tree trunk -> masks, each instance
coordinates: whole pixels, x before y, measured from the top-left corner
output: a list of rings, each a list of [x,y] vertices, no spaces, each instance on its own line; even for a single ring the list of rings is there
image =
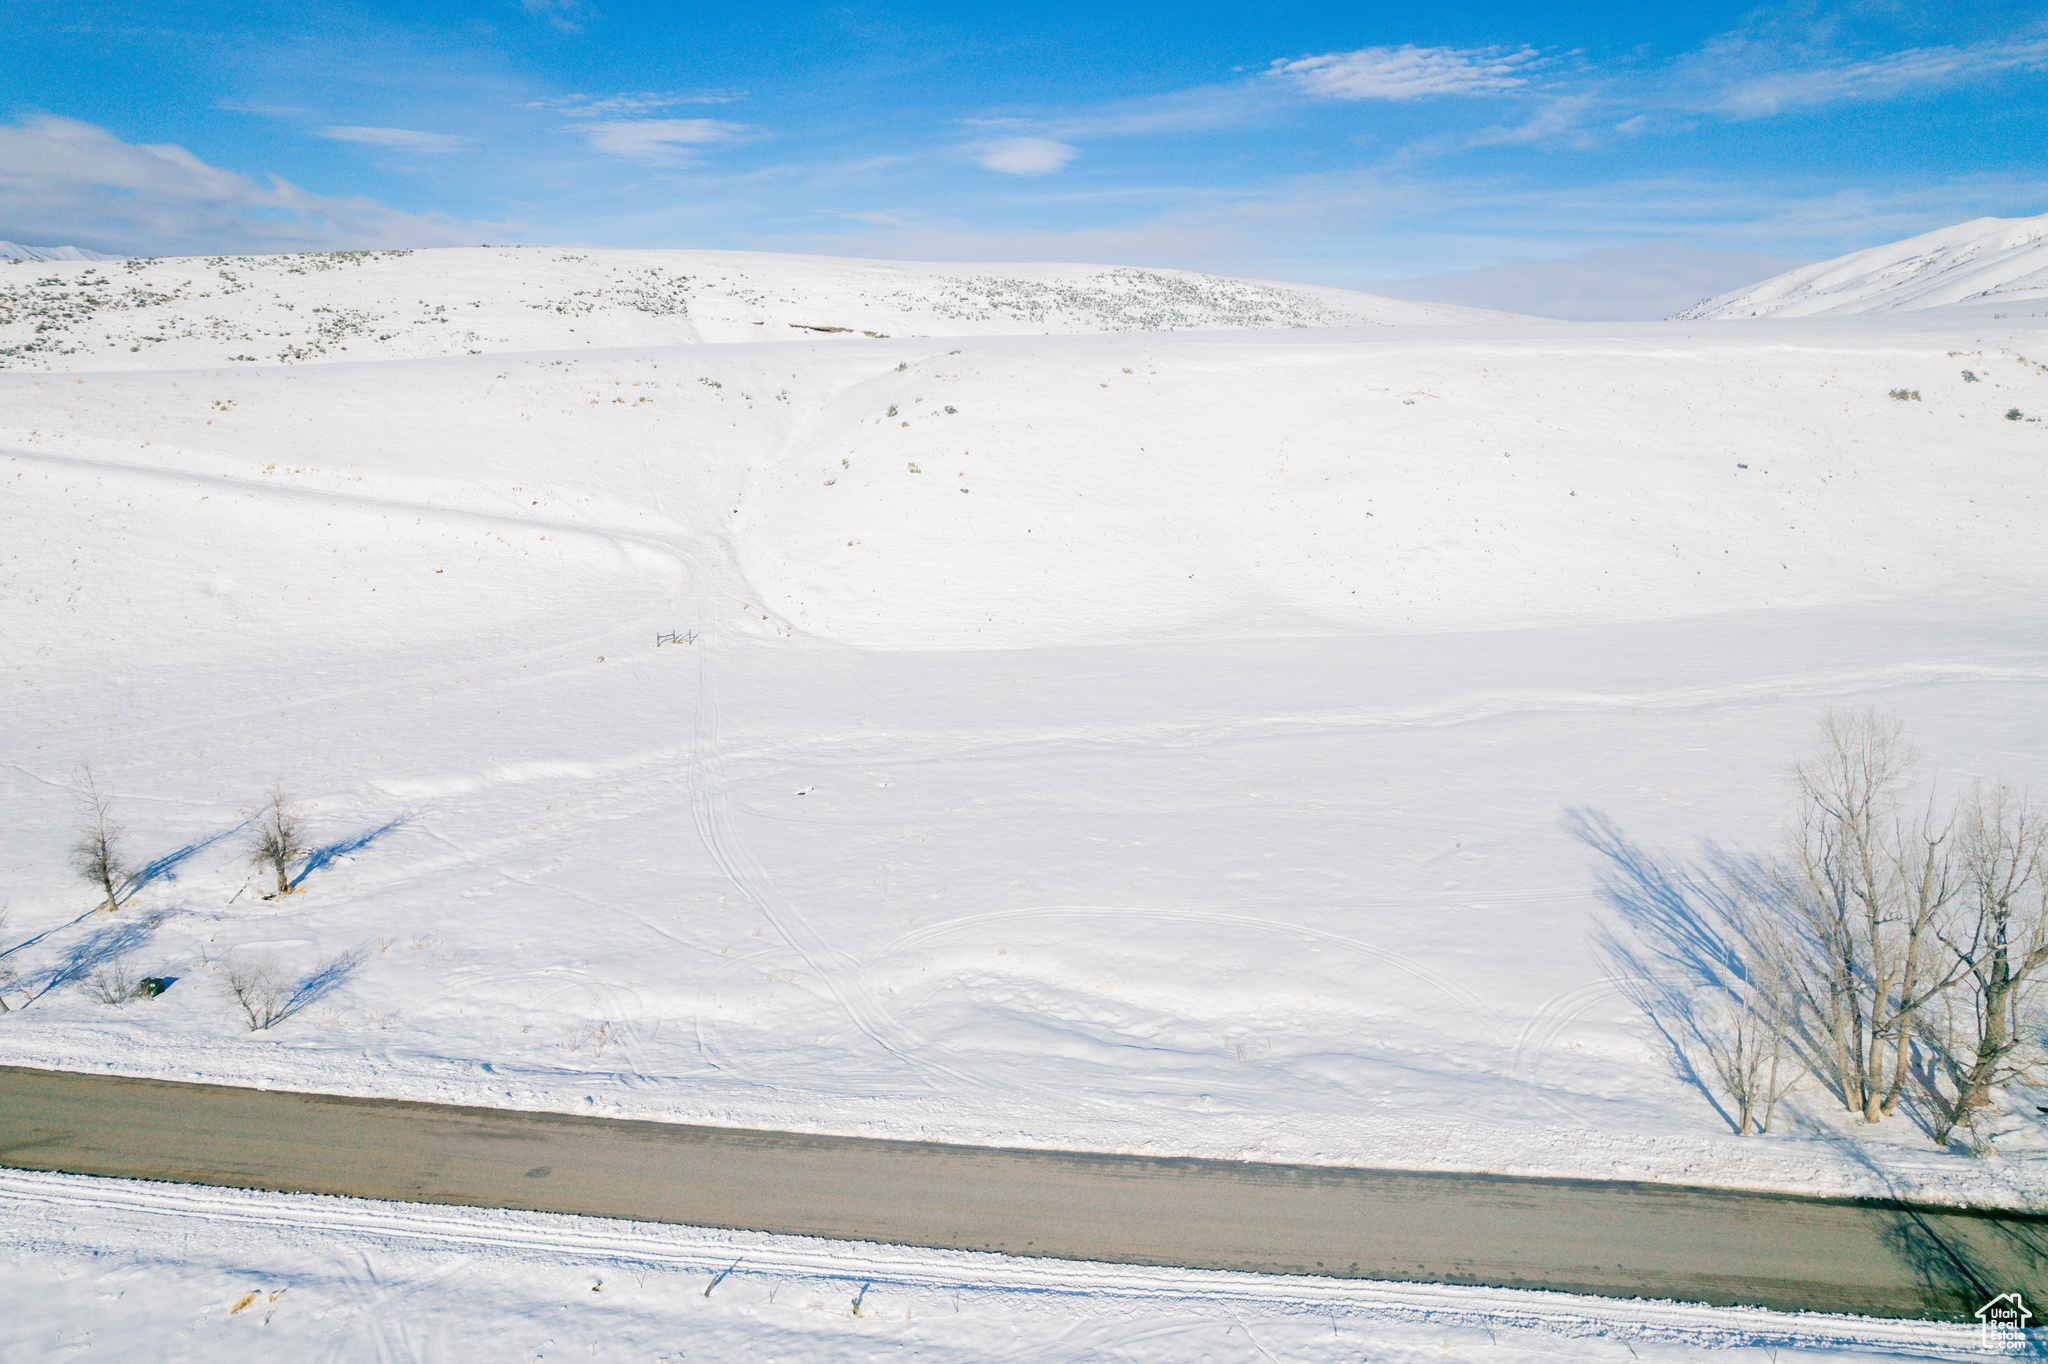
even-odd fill
[[[1958,1098],[1957,1109],[1959,1113],[1987,1106],[2000,1062],[2012,1048],[2010,1029],[2011,997],[2016,984],[2011,976],[2009,959],[2002,948],[1994,953],[1982,1003],[1983,1031],[1971,1070]]]
[[[282,897],[293,893],[292,888],[289,882],[285,863],[281,860],[275,864],[277,883],[277,896]]]

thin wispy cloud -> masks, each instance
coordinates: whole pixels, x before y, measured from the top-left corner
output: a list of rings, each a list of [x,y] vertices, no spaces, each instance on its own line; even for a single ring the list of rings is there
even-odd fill
[[[1046,138],[1017,137],[987,145],[978,151],[976,159],[984,168],[1002,173],[1020,175],[1039,175],[1058,171],[1079,155],[1078,149],[1066,143]]]
[[[226,112],[241,113],[270,118],[283,119],[310,118],[314,116],[312,111],[295,106],[227,99],[215,101],[214,108]]]
[[[682,105],[721,104],[736,102],[744,98],[744,93],[710,91],[685,93],[665,92],[624,93],[599,97],[575,94],[527,103],[521,107],[550,111],[574,118],[591,120],[636,117],[660,112]]]
[[[590,11],[578,0],[521,0],[521,7],[528,16],[541,20],[559,31],[567,33],[582,33],[585,20],[590,16]]]
[[[399,128],[356,126],[332,126],[315,130],[315,135],[327,140],[412,151],[434,153],[460,151],[468,145],[467,139],[453,135]]]
[[[697,148],[732,140],[748,130],[742,125],[706,119],[629,119],[577,123],[573,125],[594,151],[646,163],[664,165],[689,164],[697,159]]]
[[[1528,83],[1528,73],[1541,59],[1536,49],[1460,49],[1403,45],[1377,47],[1271,62],[1269,72],[1275,78],[1306,94],[1330,99],[1399,101],[1430,97],[1496,93],[1520,89]]]
[[[1917,91],[1936,90],[2010,71],[2048,71],[2048,38],[2030,41],[1908,49],[1864,59],[1833,59],[1743,74],[1740,69],[1769,59],[1745,44],[1739,51],[1709,49],[1697,64],[1703,76],[1723,75],[1724,84],[1711,96],[1710,108],[1742,118],[1764,117],[1791,109],[1848,101],[1885,99]]]

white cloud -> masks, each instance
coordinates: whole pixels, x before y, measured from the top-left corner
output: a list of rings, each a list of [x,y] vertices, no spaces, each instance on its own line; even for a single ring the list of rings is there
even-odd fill
[[[2048,39],[2019,43],[1981,44],[1972,46],[1909,49],[1864,60],[1830,62],[1812,66],[1729,76],[1711,104],[1719,110],[1742,117],[1770,116],[1788,108],[1860,99],[1882,99],[1917,89],[1939,88],[2014,70],[2048,70]],[[1748,64],[1747,44],[1733,49],[1710,50],[1702,60],[1703,67]]]
[[[1540,59],[1535,49],[1462,49],[1402,47],[1377,47],[1271,63],[1269,73],[1310,94],[1327,98],[1401,100],[1432,96],[1494,93],[1516,89],[1526,84],[1525,72]]]
[[[656,92],[623,93],[600,97],[577,94],[528,103],[520,107],[548,110],[582,120],[601,120],[644,115],[668,109],[678,105],[732,103],[745,98],[744,93],[709,91],[692,93]]]
[[[467,144],[466,139],[452,135],[398,128],[354,126],[332,126],[315,130],[317,136],[329,140],[420,152],[449,152],[463,149]]]
[[[686,164],[696,159],[692,148],[730,140],[747,130],[741,125],[706,119],[628,119],[582,122],[574,125],[594,150],[634,160],[659,164]]]
[[[986,145],[978,150],[976,158],[984,168],[1008,174],[1035,175],[1058,171],[1079,155],[1078,149],[1066,143],[1044,138],[1017,137]]]
[[[529,16],[543,20],[560,31],[572,33],[582,33],[582,24],[577,20],[586,13],[578,0],[522,0],[522,8]]]
[[[273,176],[265,182],[208,164],[178,146],[128,144],[92,124],[46,115],[0,128],[0,237],[29,242],[68,242],[121,254],[257,253],[344,248],[446,245],[473,242],[490,233],[503,235],[507,225],[464,223],[440,214],[409,215],[365,196],[333,197],[311,193]]]

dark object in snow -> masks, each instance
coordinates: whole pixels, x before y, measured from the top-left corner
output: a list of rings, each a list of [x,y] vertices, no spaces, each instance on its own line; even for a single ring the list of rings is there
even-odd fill
[[[2004,414],[2006,420],[2013,421],[2018,421],[2022,420],[2024,415],[2021,410],[2015,407],[2010,409]]]
[[[787,324],[792,328],[824,333],[846,333],[855,330],[847,327],[809,324]]]
[[[1961,373],[1964,381],[1973,383],[1980,382],[1979,377],[1973,371],[1965,369]]]
[[[149,977],[138,981],[134,992],[137,997],[154,998],[164,993],[175,978]]]

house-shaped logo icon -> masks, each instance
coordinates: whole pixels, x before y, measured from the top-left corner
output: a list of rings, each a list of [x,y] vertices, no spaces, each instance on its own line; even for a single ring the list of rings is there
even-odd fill
[[[2019,1292],[2000,1294],[1974,1313],[1980,1322],[1981,1347],[1987,1351],[2002,1351],[2012,1347],[2024,1348],[2027,1343],[2027,1324],[2033,1314],[2025,1305]]]

